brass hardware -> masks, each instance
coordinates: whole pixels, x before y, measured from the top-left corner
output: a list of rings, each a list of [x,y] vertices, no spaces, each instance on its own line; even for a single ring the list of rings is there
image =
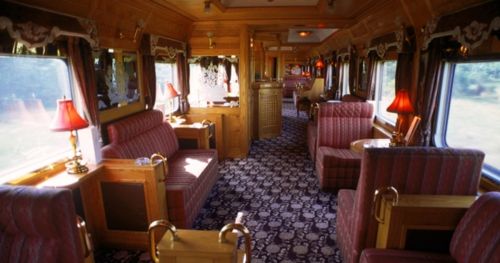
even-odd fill
[[[395,188],[391,186],[386,186],[388,187],[382,187],[375,190],[374,194],[374,198],[373,200],[374,206],[372,206],[372,213],[377,221],[380,223],[384,223],[384,218],[383,213],[381,217],[380,215],[380,202],[382,194],[387,193],[393,195],[392,202],[393,205],[396,205],[399,201],[399,194],[396,188]]]
[[[85,221],[79,216],[78,215],[76,219],[77,221],[77,228],[79,229],[81,238],[83,239],[84,258],[86,258],[90,255],[93,250],[92,244],[90,240],[90,236],[87,230]]]
[[[158,251],[156,246],[157,246],[155,238],[155,231],[154,233],[155,228],[162,227],[166,228],[167,232],[171,231],[171,240],[173,241],[178,240],[178,238],[176,234],[177,230],[175,226],[168,221],[166,220],[155,220],[149,225],[148,232],[150,251],[150,255],[153,262],[158,263],[160,262],[158,256]]]
[[[202,120],[201,124],[204,125],[210,125],[212,122],[209,120],[205,119],[203,120]]]
[[[209,48],[211,49],[215,48],[216,44],[214,40],[213,41],[214,33],[212,32],[207,32],[207,36],[209,41]]]
[[[227,242],[226,235],[226,233],[232,230],[237,230],[242,233],[245,239],[245,250],[246,262],[249,263],[251,262],[251,239],[250,232],[244,225],[237,223],[231,223],[226,225],[220,230],[219,235],[219,243],[223,243]]]

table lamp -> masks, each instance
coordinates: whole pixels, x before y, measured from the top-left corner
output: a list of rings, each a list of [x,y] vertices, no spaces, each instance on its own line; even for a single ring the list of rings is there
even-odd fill
[[[166,94],[165,94],[167,99],[170,103],[169,122],[173,122],[174,103],[174,98],[178,96],[179,95],[171,83],[167,83]]]
[[[66,163],[67,173],[73,174],[84,173],[88,171],[87,167],[81,163],[81,157],[77,155],[77,150],[76,137],[74,133],[76,130],[88,127],[88,122],[79,115],[75,108],[71,99],[62,98],[57,101],[57,106],[56,115],[51,124],[50,129],[54,131],[70,131],[70,137],[69,139],[72,147],[73,155],[71,159]]]
[[[396,129],[392,135],[390,146],[401,146],[405,144],[403,139],[404,135],[401,129],[405,118],[401,116],[412,113],[414,110],[409,97],[408,91],[405,89],[401,89],[397,91],[396,96],[391,104],[388,107],[386,111],[396,113],[398,114],[396,125]]]

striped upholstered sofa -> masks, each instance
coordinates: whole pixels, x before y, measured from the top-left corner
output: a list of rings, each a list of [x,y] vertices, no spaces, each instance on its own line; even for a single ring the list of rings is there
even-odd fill
[[[204,203],[212,187],[218,179],[217,151],[213,149],[179,149],[179,144],[173,128],[163,118],[161,111],[149,110],[128,117],[110,124],[107,127],[108,135],[110,143],[101,149],[104,158],[134,159],[141,157],[148,157],[155,153],[159,153],[167,158],[168,167],[165,184],[169,222],[180,228],[191,228],[193,222]]]

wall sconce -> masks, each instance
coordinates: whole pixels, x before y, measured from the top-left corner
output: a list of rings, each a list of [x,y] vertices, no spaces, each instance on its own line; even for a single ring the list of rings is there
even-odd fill
[[[206,0],[205,2],[204,0],[204,12],[205,14],[209,14],[211,10],[211,2],[210,0]]]
[[[145,24],[144,20],[140,19],[137,22],[133,37],[132,36],[132,40],[135,44],[136,43],[141,31],[144,29],[145,25]],[[121,39],[125,39],[126,37],[124,33],[120,30],[118,33],[119,38]]]
[[[133,42],[136,43],[137,41],[138,36],[140,32],[144,29],[145,25],[145,24],[144,20],[140,19],[137,22],[137,23],[133,38]]]
[[[213,34],[214,36],[213,32],[207,32],[207,36],[209,41],[209,48],[211,49],[215,48],[216,45],[214,41],[213,40]]]

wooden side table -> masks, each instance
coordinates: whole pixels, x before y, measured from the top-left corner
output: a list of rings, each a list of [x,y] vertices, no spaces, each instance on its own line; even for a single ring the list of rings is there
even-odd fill
[[[393,199],[386,196],[382,196],[380,204],[380,211],[374,211],[383,222],[379,221],[376,248],[403,249],[408,248],[409,236],[409,231],[441,231],[446,230],[450,231],[454,230],[466,211],[475,200],[476,196],[433,195],[399,195],[399,201],[393,204]]]
[[[363,152],[365,148],[369,148],[374,147],[376,148],[389,147],[390,139],[376,138],[373,138],[369,139],[362,139],[351,142],[350,147],[351,151],[353,151],[357,153],[361,153]]]
[[[215,138],[215,127],[213,123],[207,124],[202,125],[201,123],[187,124],[179,124],[171,123],[173,128],[181,146],[181,148],[187,148],[210,149],[210,140]]]
[[[73,193],[73,199],[74,199],[76,214],[86,219],[87,215],[95,208],[86,204],[82,193],[87,184],[91,182],[102,170],[102,165],[92,165],[88,164],[89,171],[87,173],[75,174],[69,174],[64,170],[39,182],[34,185],[38,188],[69,188]],[[80,236],[82,243],[86,242],[87,244],[91,244],[90,237],[85,229],[85,233],[80,231]],[[94,263],[94,257],[92,251],[91,253],[84,258],[84,263]],[[89,223],[87,219],[87,223]]]

